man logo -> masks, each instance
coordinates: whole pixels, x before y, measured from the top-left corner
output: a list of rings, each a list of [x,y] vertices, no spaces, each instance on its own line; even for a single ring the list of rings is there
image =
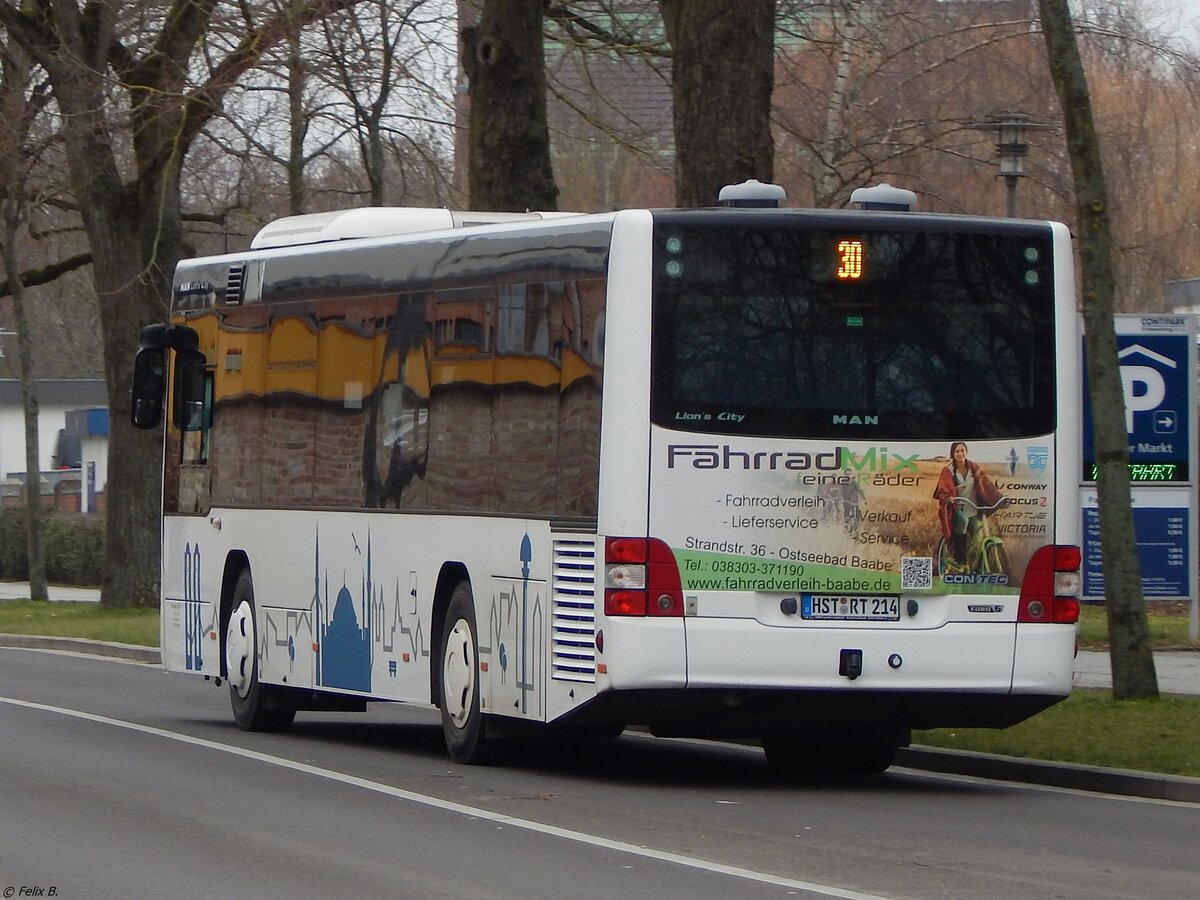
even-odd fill
[[[850,416],[835,414],[832,417],[833,424],[856,425],[879,425],[879,420],[878,416],[868,415],[862,416],[854,415]]]

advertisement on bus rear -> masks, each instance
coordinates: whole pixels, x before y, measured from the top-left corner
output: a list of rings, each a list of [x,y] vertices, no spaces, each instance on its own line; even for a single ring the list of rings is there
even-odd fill
[[[655,429],[651,486],[651,533],[667,542],[677,558],[684,590],[760,591],[880,594],[907,592],[1017,594],[1029,558],[1037,548],[1054,540],[1053,448],[1048,440],[932,444],[787,441],[688,434]]]

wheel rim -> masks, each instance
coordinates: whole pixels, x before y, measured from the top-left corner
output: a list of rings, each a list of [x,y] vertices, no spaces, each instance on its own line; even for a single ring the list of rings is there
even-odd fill
[[[939,542],[937,550],[937,558],[938,574],[941,576],[947,575],[948,570],[949,548],[948,543],[944,537]]]
[[[226,659],[229,682],[238,695],[245,698],[250,690],[255,642],[253,614],[248,602],[243,600],[230,617],[226,639]]]
[[[443,666],[443,708],[454,727],[461,729],[465,727],[470,717],[476,688],[476,669],[473,638],[470,624],[465,619],[459,619],[447,635]]]

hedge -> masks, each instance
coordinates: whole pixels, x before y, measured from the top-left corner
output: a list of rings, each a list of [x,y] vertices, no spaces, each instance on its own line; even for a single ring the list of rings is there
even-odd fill
[[[47,580],[54,584],[95,586],[101,583],[104,556],[105,524],[103,517],[89,514],[46,512],[43,516],[43,543]],[[0,508],[0,580],[29,581],[24,506]]]

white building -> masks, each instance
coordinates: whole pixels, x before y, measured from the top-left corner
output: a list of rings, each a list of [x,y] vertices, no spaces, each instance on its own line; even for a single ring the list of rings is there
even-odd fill
[[[94,491],[103,492],[107,471],[108,419],[106,386],[102,379],[44,379],[37,382],[39,463],[44,487],[65,475],[83,480],[91,469],[95,475]],[[13,379],[0,379],[0,485],[24,483],[26,466],[25,425],[20,381]]]

